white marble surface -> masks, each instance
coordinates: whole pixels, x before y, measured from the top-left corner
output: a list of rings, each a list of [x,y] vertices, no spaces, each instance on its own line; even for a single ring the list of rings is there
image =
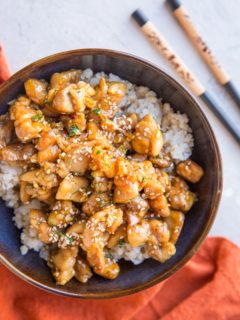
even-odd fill
[[[135,54],[154,62],[178,78],[164,60],[146,40],[129,16],[137,8],[141,7],[150,18],[162,32],[175,49],[179,53],[209,90],[216,96],[221,104],[240,126],[240,114],[233,102],[216,82],[176,22],[163,0],[123,0],[119,1],[107,0],[65,0],[1,0],[0,7],[0,40],[4,45],[12,73],[35,60],[50,54],[66,50],[78,48],[97,47],[116,49]],[[203,35],[231,75],[236,84],[240,89],[240,75],[239,70],[240,58],[240,21],[239,17],[240,5],[240,0],[204,0],[200,1],[192,0],[182,0],[188,9]],[[216,221],[211,231],[211,235],[219,235],[227,237],[240,245],[240,156],[239,147],[215,117],[203,106],[217,137],[222,154],[224,174],[224,183],[223,194]]]

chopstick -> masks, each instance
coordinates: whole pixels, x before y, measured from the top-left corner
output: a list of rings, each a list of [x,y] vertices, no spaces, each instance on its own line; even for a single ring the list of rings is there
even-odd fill
[[[145,15],[142,11],[138,9],[132,13],[132,16],[138,24],[145,35],[156,48],[169,62],[175,70],[181,77],[185,82],[193,93],[201,99],[212,111],[229,131],[240,145],[240,132],[237,126],[228,116],[222,109],[214,99],[206,90],[199,80],[197,78],[188,68],[181,59],[174,51],[163,36],[160,33],[149,19]]]
[[[172,10],[174,15],[186,33],[189,37],[193,44],[199,52],[201,56],[208,66],[219,83],[224,86],[227,91],[234,101],[240,108],[240,94],[230,77],[223,68],[217,60],[215,56],[210,49],[203,38],[199,33],[192,21],[191,18],[186,10],[179,0],[166,0],[170,6]]]

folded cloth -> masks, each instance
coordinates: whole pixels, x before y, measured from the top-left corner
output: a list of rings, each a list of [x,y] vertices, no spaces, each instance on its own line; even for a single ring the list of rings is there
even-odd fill
[[[157,319],[168,320],[219,320],[240,320],[240,248],[224,238],[208,238],[194,257],[178,272],[169,279],[151,288],[130,296],[109,300],[80,300],[58,296],[43,291],[26,283],[12,273],[2,265],[0,265],[0,320],[74,320],[153,320]],[[3,52],[0,45],[0,83],[9,78],[9,72]]]
[[[235,320],[240,319],[240,248],[226,239],[220,238],[208,238],[194,257],[178,272],[169,279],[151,288],[130,296],[108,300],[80,300],[72,298],[66,298],[45,292],[22,281],[4,267],[0,265],[0,320],[40,320],[44,319],[51,320],[79,320],[152,320],[158,319],[167,320],[198,320],[202,319],[213,320],[217,319]]]
[[[5,57],[2,46],[0,44],[0,84],[9,78],[10,74],[9,70]]]

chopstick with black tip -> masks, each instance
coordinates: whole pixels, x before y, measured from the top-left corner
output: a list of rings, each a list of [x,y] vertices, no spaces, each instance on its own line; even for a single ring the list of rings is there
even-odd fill
[[[215,56],[210,49],[203,38],[199,33],[192,21],[191,18],[186,10],[179,0],[166,0],[170,6],[172,10],[174,15],[190,39],[191,41],[198,51],[203,59],[206,63],[217,80],[227,91],[233,99],[240,108],[240,94],[230,77],[224,69],[217,60]]]
[[[156,48],[169,62],[185,82],[193,93],[202,99],[205,104],[207,105],[234,137],[240,144],[240,132],[239,128],[235,124],[222,109],[212,96],[208,93],[204,87],[194,74],[189,70],[182,60],[174,51],[165,39],[160,33],[149,19],[145,15],[141,10],[137,10],[132,13],[132,16],[138,24],[145,35]]]

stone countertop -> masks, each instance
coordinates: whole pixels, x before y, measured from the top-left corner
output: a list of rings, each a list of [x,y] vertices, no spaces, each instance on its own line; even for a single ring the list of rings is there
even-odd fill
[[[9,61],[11,72],[15,72],[26,65],[42,57],[61,51],[79,48],[95,47],[110,48],[136,54],[160,66],[179,80],[171,68],[152,46],[147,41],[130,17],[131,12],[140,7],[156,25],[183,59],[187,62],[190,68],[213,94],[222,106],[240,126],[240,113],[236,106],[217,83],[195,50],[178,24],[163,0],[123,0],[119,1],[105,0],[91,0],[87,1],[81,0],[40,0],[26,0],[22,1],[12,0],[2,0],[0,14],[0,40],[3,44]],[[208,1],[182,0],[198,28],[205,38],[240,90],[239,58],[240,54],[240,21],[239,17],[240,1],[232,0],[216,0]],[[215,222],[211,230],[211,234],[228,237],[236,243],[240,244],[240,154],[239,146],[216,118],[204,105],[203,107],[216,135],[219,144],[223,162],[224,182],[222,199]]]

